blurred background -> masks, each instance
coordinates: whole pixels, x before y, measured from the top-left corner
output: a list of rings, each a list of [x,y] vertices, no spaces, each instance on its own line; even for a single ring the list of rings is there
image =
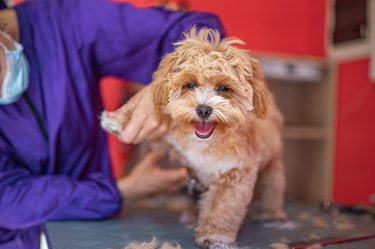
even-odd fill
[[[179,11],[196,10],[216,13],[221,19],[229,36],[235,36],[245,41],[247,49],[260,60],[268,82],[285,117],[285,159],[287,175],[287,197],[293,199],[309,203],[315,203],[326,200],[349,204],[375,202],[375,18],[375,0],[205,0],[157,1],[153,0],[126,0],[140,7],[160,5]],[[102,88],[105,109],[113,110],[117,108],[131,95],[129,85],[115,78],[106,78]],[[120,144],[115,137],[109,136],[111,156],[116,177],[123,175],[123,168],[132,153],[132,147]],[[10,1],[11,5],[20,1]]]

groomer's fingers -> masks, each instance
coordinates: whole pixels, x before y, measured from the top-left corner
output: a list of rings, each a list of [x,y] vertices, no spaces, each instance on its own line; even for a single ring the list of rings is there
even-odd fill
[[[172,169],[162,169],[164,175],[164,179],[169,182],[173,183],[177,183],[182,182],[186,180],[188,176],[188,172],[187,172],[186,168],[182,167],[184,168]]]
[[[169,127],[169,120],[167,116],[165,115],[159,114],[155,114],[156,116],[151,117],[146,120],[147,124],[148,125],[143,125],[140,131],[136,137],[135,137],[133,142],[136,144],[141,142],[145,140],[151,140],[159,137],[167,131]]]
[[[142,127],[136,137],[134,137],[133,143],[137,144],[143,141],[143,140],[147,140],[151,139],[151,135],[153,132],[153,131],[157,129],[161,122],[153,117],[149,117],[147,118],[146,118],[144,122],[145,122],[142,126]]]
[[[135,139],[139,136],[140,132],[144,129],[144,123],[147,122],[147,116],[144,114],[138,112],[140,111],[135,110],[131,116],[130,120],[120,134],[120,139],[126,143],[135,143]]]
[[[178,183],[178,182],[186,180],[188,176],[188,172],[186,168],[185,167],[177,168],[162,168],[158,166],[159,162],[165,155],[165,153],[161,150],[154,150],[150,152],[149,152],[136,167],[135,169],[139,168],[140,169],[151,168],[153,174],[155,178],[160,178],[162,182],[173,183]]]
[[[150,130],[154,129],[153,122],[157,122],[159,121],[155,110],[149,86],[145,87],[130,100],[134,106],[134,110],[132,114],[128,123],[120,135],[122,140],[128,143],[132,143],[139,142],[146,139],[149,134]],[[143,131],[141,136],[139,136],[142,129]]]
[[[160,161],[165,154],[162,150],[154,150],[145,155],[145,156],[140,163],[140,164],[145,165],[155,165],[156,163]]]
[[[160,182],[159,187],[159,191],[164,192],[175,192],[181,189],[181,187],[185,185],[188,181],[188,174],[186,169],[185,168],[173,169],[161,169],[159,168],[158,170],[154,171],[155,177]]]
[[[133,168],[129,175],[117,181],[118,188],[122,196],[127,199],[139,199],[157,193],[178,191],[183,184],[188,179],[187,169],[164,169],[159,166],[159,162],[165,154],[161,151],[156,150],[149,153]]]

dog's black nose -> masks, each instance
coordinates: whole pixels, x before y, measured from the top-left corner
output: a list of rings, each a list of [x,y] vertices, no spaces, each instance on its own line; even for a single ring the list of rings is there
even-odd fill
[[[204,118],[205,118],[209,117],[212,112],[212,108],[209,106],[203,105],[199,105],[196,110],[196,114],[197,113],[199,117]]]

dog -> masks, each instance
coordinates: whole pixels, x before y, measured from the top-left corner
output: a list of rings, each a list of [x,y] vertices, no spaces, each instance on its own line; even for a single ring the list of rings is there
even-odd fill
[[[206,28],[198,29],[194,27],[184,34],[184,38],[176,43],[174,51],[163,58],[153,76],[151,87],[155,109],[170,116],[170,128],[163,138],[182,164],[187,166],[192,173],[195,182],[202,186],[204,191],[200,196],[198,221],[195,231],[195,242],[198,247],[205,248],[236,248],[235,243],[238,231],[248,211],[253,218],[259,220],[282,220],[286,218],[283,208],[285,182],[282,135],[283,119],[266,84],[261,68],[257,60],[250,56],[248,51],[239,47],[245,44],[239,39],[221,37],[218,31]],[[105,112],[102,116],[102,127],[108,131],[121,130],[129,117],[128,113],[123,120],[111,120]],[[129,114],[133,107],[129,107]]]

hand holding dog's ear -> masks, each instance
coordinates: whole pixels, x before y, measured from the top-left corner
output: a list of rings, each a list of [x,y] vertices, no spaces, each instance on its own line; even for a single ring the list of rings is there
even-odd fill
[[[134,96],[133,96],[131,100],[119,109],[126,108],[130,105],[134,106],[133,107],[133,111],[128,122],[122,131],[119,135],[119,139],[126,143],[137,144],[145,140],[153,139],[158,137],[167,131],[169,123],[169,119],[163,114],[159,112],[155,109],[150,88],[150,86],[146,86]],[[120,115],[123,115],[121,111],[119,111]]]
[[[153,151],[146,155],[143,160],[139,162],[131,172],[130,175],[118,180],[117,185],[121,194],[124,199],[131,200],[143,198],[153,194],[165,192],[173,192],[178,191],[187,180],[188,176],[186,168],[170,169],[163,169],[159,167],[158,163],[164,155],[164,153],[157,151]]]

